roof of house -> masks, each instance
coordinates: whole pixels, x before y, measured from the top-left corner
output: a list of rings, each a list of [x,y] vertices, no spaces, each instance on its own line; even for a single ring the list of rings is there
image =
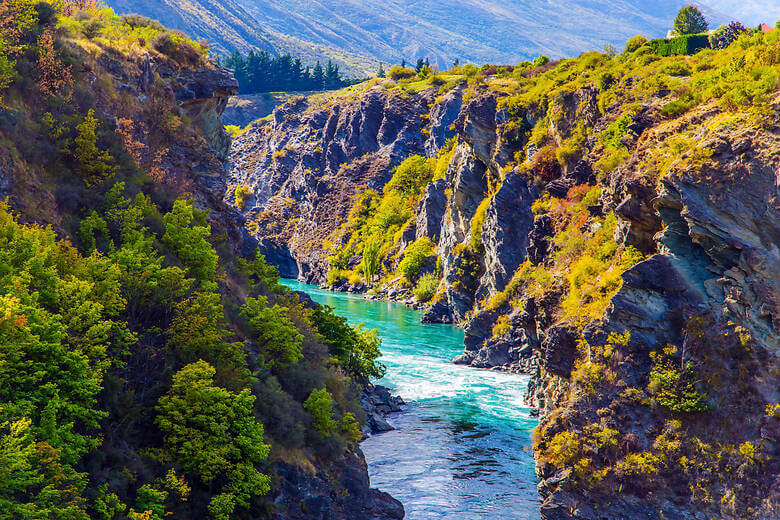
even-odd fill
[[[775,29],[765,23],[762,23],[759,27],[762,32],[766,33],[770,32],[774,30]]]

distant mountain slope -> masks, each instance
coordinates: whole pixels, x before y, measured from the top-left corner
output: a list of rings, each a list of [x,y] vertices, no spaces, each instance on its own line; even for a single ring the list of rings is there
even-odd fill
[[[513,63],[542,54],[558,57],[576,55],[586,50],[599,49],[610,43],[619,46],[636,33],[658,38],[665,35],[680,7],[688,2],[681,0],[566,0],[310,0],[245,0],[240,7],[230,0],[218,3],[211,0],[107,0],[120,12],[135,12],[160,19],[165,23],[211,41],[218,52],[245,50],[253,46],[301,55],[307,62],[334,57],[349,72],[374,72],[378,62],[392,63],[426,57],[443,68],[456,59],[465,62]],[[726,18],[709,10],[708,15],[717,24]]]
[[[138,13],[160,21],[163,25],[175,28],[199,39],[207,40],[218,53],[226,53],[236,49],[247,51],[251,48],[274,51],[270,36],[253,16],[231,0],[110,0],[106,2],[120,14]]]

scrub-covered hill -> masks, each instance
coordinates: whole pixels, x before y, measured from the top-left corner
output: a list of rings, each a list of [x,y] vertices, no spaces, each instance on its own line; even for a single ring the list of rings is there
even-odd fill
[[[220,116],[237,85],[230,72],[213,64],[200,44],[139,16],[121,18],[96,3],[6,0],[0,3],[0,226],[0,518],[114,519],[213,518],[307,518],[326,510],[331,518],[402,518],[404,508],[390,496],[370,488],[359,441],[365,414],[357,398],[368,377],[380,375],[377,339],[278,284],[278,273],[255,253],[255,241],[242,229],[243,217],[223,202],[229,141]]]

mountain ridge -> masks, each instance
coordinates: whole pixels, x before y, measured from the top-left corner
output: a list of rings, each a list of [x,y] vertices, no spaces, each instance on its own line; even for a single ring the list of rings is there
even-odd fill
[[[240,7],[228,0],[218,6],[209,0],[109,0],[108,4],[120,13],[136,13],[151,17],[164,16],[163,22],[196,37],[209,39],[217,53],[244,52],[254,48],[294,54],[308,63],[332,59],[351,75],[374,75],[380,62],[393,64],[427,57],[442,69],[448,68],[456,59],[462,62],[511,64],[543,54],[556,58],[578,54],[586,49],[597,50],[611,43],[616,46],[638,33],[657,38],[665,35],[678,9],[687,3],[680,0],[664,0],[650,4],[634,0],[577,0],[567,3],[514,0],[501,4],[493,0],[423,0],[413,3],[382,0],[368,4],[355,0],[344,1],[322,0],[301,5],[293,0],[250,0]],[[724,14],[702,7],[714,27],[729,20]],[[214,22],[214,10],[230,14],[226,20]],[[196,12],[205,15],[202,20],[191,19]],[[174,17],[175,12],[188,13],[188,17]],[[232,13],[244,13],[240,19]],[[240,37],[242,29],[248,36]]]

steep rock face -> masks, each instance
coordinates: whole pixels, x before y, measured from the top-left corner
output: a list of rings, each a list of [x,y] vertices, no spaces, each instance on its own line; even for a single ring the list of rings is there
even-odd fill
[[[428,113],[428,104],[434,100],[426,96],[404,97],[374,88],[360,94],[357,100],[297,99],[276,110],[271,121],[261,123],[234,141],[229,184],[249,187],[254,194],[245,212],[249,220],[255,222],[254,232],[262,241],[264,251],[290,251],[285,257],[296,262],[299,277],[318,284],[324,281],[327,270],[323,241],[345,219],[359,188],[381,189],[389,179],[392,169],[409,155],[424,153],[421,115]],[[439,133],[443,138],[448,132],[445,128]]]
[[[271,514],[274,520],[301,520],[320,519],[349,520],[355,518],[370,520],[400,520],[404,518],[404,509],[401,503],[386,493],[370,488],[366,463],[362,453],[357,450],[344,455],[324,473],[311,476],[290,465],[279,463],[275,469],[282,479],[280,490],[274,501],[287,512]]]
[[[424,237],[430,237],[436,244],[440,236],[447,198],[445,191],[446,187],[446,183],[444,179],[440,179],[433,183],[429,184],[426,188],[426,192],[420,204],[415,223],[415,240]]]
[[[610,410],[599,415],[628,442],[628,452],[647,457],[682,457],[702,468],[702,473],[657,461],[660,480],[669,472],[671,480],[645,483],[608,476],[609,485],[628,482],[619,500],[598,485],[577,483],[573,472],[554,471],[543,455],[538,464],[544,518],[608,519],[650,517],[662,510],[665,518],[770,518],[778,512],[778,420],[765,410],[768,403],[778,403],[780,374],[778,325],[780,212],[777,178],[780,165],[770,150],[778,149],[777,135],[766,131],[743,131],[737,134],[724,130],[714,135],[702,136],[702,145],[714,151],[709,162],[669,173],[661,179],[651,201],[645,195],[632,204],[637,208],[654,207],[662,229],[654,238],[660,252],[624,273],[621,287],[601,321],[589,325],[582,336],[590,352],[605,344],[609,334],[630,331],[630,342],[621,351],[622,363],[607,366],[624,388],[654,389],[652,382],[658,361],[649,354],[670,346],[681,351],[681,362],[697,374],[699,388],[707,397],[706,411],[670,413],[661,406],[631,400],[628,393],[603,387],[597,401],[583,408],[585,397],[566,399],[567,394],[581,392],[582,381],[570,373],[582,351],[572,347],[573,335],[556,328],[546,331],[538,385],[532,388],[542,417],[543,446],[574,425],[600,422],[595,410]],[[620,216],[634,219],[615,231],[624,239],[644,243],[648,238],[632,230],[646,228],[648,210],[622,211]],[[629,179],[620,184],[627,195],[621,204],[638,195],[636,171],[615,172]],[[760,463],[734,454],[735,446],[764,446]],[[726,490],[727,499],[715,504],[690,489],[717,496]],[[688,439],[671,447],[662,443],[671,437]],[[701,452],[696,443],[710,443],[710,451]],[[620,454],[605,455],[619,467]],[[583,501],[583,488],[589,488],[587,500]],[[654,146],[648,142],[638,153]],[[729,463],[735,471],[722,470]],[[652,497],[645,494],[652,487]]]
[[[515,271],[526,258],[526,250],[529,244],[529,234],[533,226],[534,217],[530,209],[532,202],[538,197],[536,192],[525,177],[514,171],[507,174],[500,188],[488,205],[485,221],[482,227],[482,241],[484,249],[485,272],[480,280],[480,288],[477,293],[478,299],[491,296],[502,290],[509,281]]]

